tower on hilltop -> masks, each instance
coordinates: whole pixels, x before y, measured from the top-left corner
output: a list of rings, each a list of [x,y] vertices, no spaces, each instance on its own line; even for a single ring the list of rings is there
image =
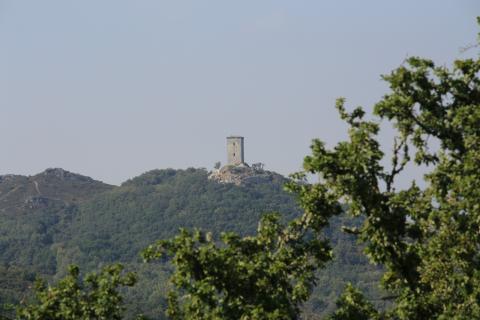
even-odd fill
[[[239,165],[244,164],[244,137],[236,136],[229,136],[231,137],[227,137],[227,165]]]

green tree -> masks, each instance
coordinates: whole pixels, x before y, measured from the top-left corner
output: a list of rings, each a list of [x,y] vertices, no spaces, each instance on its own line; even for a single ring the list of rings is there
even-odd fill
[[[374,115],[391,122],[397,132],[392,153],[387,157],[381,150],[378,140],[380,120],[370,121],[364,119],[365,112],[359,107],[349,114],[345,111],[343,98],[338,101],[337,106],[341,116],[349,126],[349,139],[328,150],[320,139],[313,142],[311,156],[306,157],[304,167],[307,173],[321,176],[320,185],[331,191],[338,202],[343,201],[347,206],[347,211],[353,216],[363,215],[365,219],[362,227],[349,231],[358,235],[360,240],[366,244],[366,253],[372,262],[383,265],[386,270],[381,283],[395,296],[395,304],[387,315],[396,319],[480,319],[480,98],[480,59],[455,60],[452,68],[437,66],[430,60],[413,57],[384,78],[390,85],[391,90],[374,108]],[[414,183],[404,190],[397,190],[395,181],[408,165],[427,166],[428,173],[424,177],[426,186],[422,189]],[[384,168],[382,161],[389,158],[392,164],[389,169]]]
[[[333,315],[329,317],[329,320],[360,320],[379,319],[379,315],[372,304],[365,299],[360,291],[356,289],[350,284],[348,284],[344,292],[337,301],[337,309]]]
[[[222,244],[216,244],[210,235],[199,231],[189,232],[184,229],[173,239],[160,241],[146,249],[143,254],[146,260],[158,259],[167,256],[173,256],[172,262],[176,268],[171,280],[175,288],[169,292],[168,316],[174,319],[295,319],[299,317],[301,303],[308,298],[315,283],[315,271],[331,258],[331,250],[327,243],[320,235],[320,230],[327,224],[328,215],[324,216],[316,213],[339,214],[342,207],[326,198],[321,198],[321,192],[317,186],[302,185],[297,187],[299,191],[312,196],[313,202],[304,201],[305,213],[285,227],[279,223],[278,214],[269,214],[263,217],[259,225],[257,235],[242,238],[234,233],[223,233],[221,236]]]
[[[60,281],[56,287],[48,286],[42,281],[37,281],[35,289],[36,300],[34,303],[24,306],[20,306],[17,311],[17,318],[20,319],[42,320],[46,319],[51,320],[89,320],[93,319],[104,320],[110,320],[122,319],[124,308],[122,304],[122,298],[118,290],[120,286],[132,286],[135,282],[135,275],[131,273],[122,274],[123,267],[118,264],[104,267],[101,272],[87,274],[84,279],[80,278],[79,268],[75,266],[70,266],[68,275]]]

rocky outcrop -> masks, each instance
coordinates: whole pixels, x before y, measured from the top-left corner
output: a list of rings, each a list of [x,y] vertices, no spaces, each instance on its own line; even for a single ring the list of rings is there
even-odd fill
[[[35,209],[46,208],[50,205],[51,201],[49,198],[41,196],[30,196],[25,199],[25,206],[30,209]]]
[[[209,176],[209,179],[216,181],[220,183],[232,183],[239,186],[243,185],[247,185],[260,183],[273,182],[278,182],[283,183],[287,181],[285,177],[277,173],[261,169],[249,167],[242,165],[237,166],[225,166],[220,169],[212,171]]]
[[[42,173],[40,174],[46,177],[55,178],[64,181],[76,181],[91,182],[95,181],[92,178],[78,174],[70,172],[61,168],[48,168]]]

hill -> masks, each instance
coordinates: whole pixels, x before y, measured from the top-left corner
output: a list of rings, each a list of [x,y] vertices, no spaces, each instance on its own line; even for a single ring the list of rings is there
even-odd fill
[[[154,170],[127,181],[117,188],[61,169],[50,169],[33,177],[15,176],[3,176],[0,180],[0,260],[6,271],[17,273],[18,286],[12,285],[13,291],[0,292],[0,299],[11,301],[20,296],[25,287],[25,282],[32,278],[32,272],[57,278],[63,274],[70,263],[79,264],[83,270],[93,270],[107,263],[120,261],[130,269],[139,272],[140,283],[127,293],[130,314],[141,311],[154,318],[161,318],[170,266],[161,264],[145,265],[139,260],[139,252],[155,240],[172,236],[182,227],[209,230],[216,236],[223,231],[235,231],[243,235],[254,234],[260,216],[266,212],[280,212],[286,221],[299,214],[294,198],[282,190],[286,179],[280,175],[263,171],[257,174],[241,172],[246,178],[237,183],[227,183],[211,178],[206,170],[189,168],[185,170]],[[354,239],[338,231],[344,219],[340,217],[332,221],[332,228],[326,231],[326,236],[331,239],[338,259],[319,274],[319,285],[313,298],[306,307],[306,314],[322,314],[332,309],[336,298],[347,281],[355,282],[372,297],[379,295],[374,285],[380,271],[370,266],[354,244]],[[232,172],[226,174],[231,178]]]
[[[61,241],[67,237],[65,232],[76,209],[79,204],[89,199],[96,194],[109,190],[114,187],[84,176],[71,173],[62,169],[48,169],[41,173],[33,176],[6,175],[0,177],[0,264],[19,266],[37,272],[52,274],[56,273],[56,254],[50,247],[55,243]]]

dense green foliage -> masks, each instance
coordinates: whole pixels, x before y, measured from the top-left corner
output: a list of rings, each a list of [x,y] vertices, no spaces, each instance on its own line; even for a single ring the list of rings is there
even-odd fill
[[[57,244],[64,242],[68,235],[67,230],[79,204],[89,199],[94,195],[111,189],[112,187],[87,177],[70,173],[61,169],[47,169],[46,171],[31,177],[9,175],[0,177],[0,263],[7,266],[11,265],[27,269],[31,272],[39,272],[45,274],[52,274],[56,273],[57,257]]]
[[[378,313],[372,304],[366,300],[360,291],[356,289],[349,283],[340,297],[337,302],[337,308],[335,312],[327,319],[332,320],[371,320],[380,318]]]
[[[28,287],[36,276],[45,277],[53,283],[65,276],[70,264],[77,264],[86,272],[100,270],[104,264],[119,261],[129,270],[135,270],[138,274],[138,284],[124,291],[127,319],[143,313],[154,319],[163,319],[167,303],[168,279],[173,268],[166,263],[143,264],[138,253],[159,238],[171,237],[182,227],[191,229],[196,227],[212,231],[214,239],[218,239],[222,231],[234,231],[243,236],[255,234],[258,222],[265,212],[282,212],[280,222],[284,223],[297,217],[300,211],[291,195],[283,191],[283,184],[288,180],[272,172],[271,178],[252,181],[246,185],[220,184],[208,179],[208,172],[200,169],[174,170],[168,169],[150,171],[124,183],[118,187],[108,186],[88,178],[63,172],[63,177],[55,174],[63,171],[53,170],[31,177],[6,178],[0,184],[0,199],[8,199],[8,206],[0,206],[1,249],[0,258],[4,265],[0,271],[0,303],[16,303],[28,296]],[[379,295],[376,283],[382,270],[370,266],[354,243],[354,238],[337,231],[344,222],[345,217],[336,217],[331,222],[331,226],[325,230],[325,236],[331,239],[335,258],[319,275],[319,280],[311,299],[304,307],[304,313],[313,317],[328,313],[334,309],[336,299],[347,282],[355,283],[370,297],[378,299]],[[37,181],[43,201],[36,201],[38,194],[33,181]],[[12,206],[16,208],[14,212],[9,210]]]
[[[287,228],[281,226],[278,221],[278,215],[272,214],[263,217],[259,225],[257,235],[242,238],[234,233],[223,233],[221,237],[224,245],[217,245],[209,234],[204,234],[198,230],[192,233],[183,229],[174,239],[160,241],[146,249],[143,254],[147,260],[158,259],[171,254],[176,270],[172,277],[172,282],[182,293],[182,297],[177,296],[177,291],[170,291],[168,314],[171,319],[288,319],[297,318],[300,313],[300,304],[308,299],[315,281],[315,270],[331,258],[330,248],[326,242],[308,233],[313,230],[318,230],[327,224],[327,219],[312,219],[313,215],[304,215],[292,221]],[[341,206],[332,207],[330,212],[341,211]]]
[[[12,318],[14,314],[15,309],[14,305],[21,301],[25,300],[28,290],[35,278],[35,274],[25,269],[13,266],[9,267],[4,266],[0,266],[0,319],[4,319],[1,317],[7,317]]]
[[[180,227],[193,228],[207,228],[217,235],[222,231],[236,231],[244,235],[253,233],[262,213],[271,211],[286,212],[284,219],[290,219],[299,212],[292,198],[281,189],[285,179],[275,174],[275,180],[246,187],[218,183],[208,180],[208,171],[196,169],[178,170],[166,169],[168,170],[154,170],[126,182],[120,187],[94,199],[81,207],[79,213],[72,222],[70,247],[79,247],[79,251],[93,253],[88,255],[88,263],[103,261],[116,261],[129,262],[139,260],[139,252],[156,239],[173,236]]]
[[[480,59],[455,60],[451,70],[444,66],[436,66],[431,60],[412,57],[403,65],[384,78],[390,85],[391,91],[374,107],[374,115],[392,122],[397,134],[390,159],[392,164],[389,170],[380,164],[385,157],[378,144],[379,122],[364,120],[365,113],[360,107],[348,114],[344,108],[344,100],[339,100],[337,107],[342,118],[348,123],[350,139],[329,150],[320,140],[315,140],[312,147],[312,155],[306,158],[304,166],[307,172],[321,175],[320,185],[327,189],[337,200],[347,204],[349,215],[365,217],[362,227],[353,230],[366,245],[366,253],[373,262],[383,265],[386,269],[382,279],[383,286],[395,296],[395,303],[385,316],[397,319],[480,319],[480,170]],[[395,189],[395,180],[408,164],[427,167],[428,172],[425,176],[426,187],[420,188],[415,183],[403,190]],[[349,305],[344,305],[344,313],[348,314]]]
[[[119,287],[124,286],[132,286],[135,282],[135,275],[131,273],[122,274],[123,267],[120,264],[104,267],[100,273],[91,273],[81,279],[78,266],[69,266],[69,275],[64,278],[55,286],[47,286],[43,281],[38,280],[35,287],[35,301],[27,305],[22,305],[18,308],[17,315],[17,319],[26,320],[36,320],[40,319],[59,320],[115,320],[122,319],[124,311],[123,301],[119,291]]]

